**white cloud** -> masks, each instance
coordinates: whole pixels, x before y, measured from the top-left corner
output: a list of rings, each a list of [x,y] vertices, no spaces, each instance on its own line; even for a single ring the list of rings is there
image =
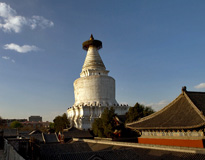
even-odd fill
[[[11,57],[3,56],[2,55],[2,59],[9,60],[10,58]]]
[[[11,60],[11,62],[15,63],[15,60],[14,59],[10,59],[10,57],[6,56],[2,56],[2,59],[9,60]]]
[[[12,17],[16,15],[16,11],[11,8],[10,6],[5,3],[0,3],[0,16],[4,18]]]
[[[48,20],[41,16],[34,16],[31,18],[27,18],[23,16],[17,15],[17,12],[8,5],[5,3],[0,3],[0,29],[1,29],[5,32],[12,32],[18,33],[22,31],[23,26],[28,26],[32,29],[34,29],[37,27],[39,27],[43,29],[48,27],[52,27],[54,24],[52,21]]]
[[[25,18],[20,16],[14,16],[16,17],[11,17],[9,18],[4,20],[5,23],[4,24],[0,24],[0,28],[2,28],[4,32],[9,32],[13,31],[17,33],[20,32],[24,24],[25,26],[26,24],[27,23]]]
[[[16,51],[20,53],[25,53],[33,51],[38,51],[39,49],[39,48],[33,45],[26,45],[20,46],[16,44],[12,43],[10,44],[8,44],[4,45],[4,49],[8,50],[12,50]]]
[[[55,24],[53,22],[48,20],[41,16],[33,16],[31,20],[30,18],[30,26],[33,30],[34,29],[38,26],[43,29],[47,27],[51,27]]]
[[[145,104],[147,105],[145,106],[150,106],[156,111],[157,111],[163,108],[169,104],[169,103],[171,103],[166,100],[162,100],[156,103]]]
[[[196,89],[200,89],[205,88],[205,83],[201,83],[195,86]]]

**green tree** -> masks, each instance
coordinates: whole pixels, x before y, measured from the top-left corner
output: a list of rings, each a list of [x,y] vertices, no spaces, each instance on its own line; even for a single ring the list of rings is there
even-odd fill
[[[104,134],[104,130],[102,120],[101,118],[97,118],[93,120],[95,121],[92,123],[92,129],[94,134],[99,137],[105,137]]]
[[[54,129],[54,123],[51,122],[49,125],[50,130],[51,129]]]
[[[151,107],[148,107],[138,103],[136,103],[134,107],[130,107],[127,113],[126,114],[126,123],[127,123],[139,120],[141,118],[149,115],[155,112],[154,111]]]
[[[55,131],[55,127],[54,123],[51,122],[49,125],[49,131],[50,133],[54,133]]]
[[[22,123],[21,123],[18,121],[13,121],[10,125],[11,128],[22,128],[23,127]]]
[[[62,132],[64,128],[65,129],[68,128],[70,124],[69,122],[69,118],[68,120],[66,113],[65,113],[61,116],[54,117],[56,118],[53,120],[54,124],[54,128],[56,132],[60,132],[58,131]]]
[[[116,114],[115,115],[115,111],[113,107],[109,108],[111,109],[105,108],[101,116],[101,118],[96,118],[93,123],[92,126],[93,133],[97,136],[102,137],[109,137],[107,138],[113,137],[113,133],[116,127],[115,123],[114,118]]]

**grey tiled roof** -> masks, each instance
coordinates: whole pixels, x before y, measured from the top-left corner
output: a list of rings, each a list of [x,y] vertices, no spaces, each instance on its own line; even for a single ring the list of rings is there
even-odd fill
[[[180,152],[171,151],[159,150],[152,149],[136,148],[130,148],[120,147],[117,149],[113,149],[113,146],[109,145],[106,146],[106,149],[102,149],[97,151],[93,151],[92,148],[92,144],[84,143],[75,143],[73,144],[69,144],[47,145],[41,145],[41,159],[46,160],[99,160],[131,160],[160,160],[158,159],[165,160],[174,160],[172,159],[178,160],[193,159],[201,160],[205,159],[205,155],[201,154],[186,153]],[[102,145],[103,146],[103,144],[99,144],[97,145]]]
[[[29,136],[32,137],[42,143],[59,143],[58,139],[56,135],[57,134],[52,133],[54,134],[39,133],[35,133],[37,134],[33,134]]]
[[[17,129],[4,129],[3,134],[4,137],[16,137],[17,135]]]
[[[19,136],[25,138],[29,138],[29,135],[30,131],[19,131]]]
[[[39,130],[34,130],[30,132],[29,135],[37,134],[41,134],[43,132]]]
[[[92,151],[92,150],[87,143],[82,143],[83,142],[79,143],[65,144],[43,144],[40,146],[41,150],[42,155],[43,154],[47,154],[48,151],[49,153],[50,154],[56,154],[71,153],[83,151]]]
[[[186,93],[191,100],[195,105],[195,107],[196,105],[198,109],[203,112],[203,115],[205,115],[205,92],[186,92]]]
[[[42,134],[33,134],[29,136],[32,137],[42,143],[44,143],[44,138],[43,140]]]
[[[46,133],[43,134],[45,141],[45,143],[58,143],[59,142],[57,138],[56,134],[52,133],[53,134],[44,134]]]
[[[135,122],[129,123],[126,125],[128,128],[135,129],[192,129],[201,127],[205,125],[205,119],[204,115],[205,111],[205,92],[189,92],[185,91],[179,95],[176,99],[164,108],[161,110],[151,115],[141,119],[140,120]]]
[[[78,129],[74,127],[73,127],[67,131],[63,132],[64,136],[64,138],[93,138],[93,137],[90,133],[89,131],[83,130]]]

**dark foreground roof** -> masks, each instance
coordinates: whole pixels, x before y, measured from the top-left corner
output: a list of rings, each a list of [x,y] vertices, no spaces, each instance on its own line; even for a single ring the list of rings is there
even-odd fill
[[[176,99],[164,108],[161,110],[151,115],[141,119],[138,121],[130,123],[126,125],[128,128],[135,129],[193,129],[203,127],[205,124],[205,116],[204,118],[205,110],[205,92],[189,92],[185,90],[176,98]]]
[[[71,128],[67,131],[65,131],[63,132],[64,136],[64,138],[93,138],[93,137],[90,133],[89,131],[85,130],[81,130],[74,127]]]
[[[54,133],[49,134],[43,133],[35,133],[37,134],[32,134],[31,133],[30,138],[34,138],[36,140],[40,142],[38,143],[59,143],[59,141],[57,135]]]
[[[3,136],[6,137],[17,137],[18,136],[17,129],[4,129],[3,132]]]
[[[97,150],[95,146],[94,148],[92,147],[96,145],[93,143],[87,143],[83,142],[79,143],[80,142],[76,143],[68,144],[46,145],[41,145],[41,159],[46,160],[100,160],[114,160],[112,159],[121,160],[156,160],[160,159],[169,160],[194,159],[201,160],[205,159],[205,155],[201,154],[185,153],[181,152],[169,151],[152,149],[136,148],[132,148],[119,146],[117,147],[112,145],[100,144],[96,144],[98,145],[98,149]]]
[[[42,137],[43,136],[46,144],[47,143],[59,143],[59,141],[57,135],[54,133],[49,134],[43,133]]]

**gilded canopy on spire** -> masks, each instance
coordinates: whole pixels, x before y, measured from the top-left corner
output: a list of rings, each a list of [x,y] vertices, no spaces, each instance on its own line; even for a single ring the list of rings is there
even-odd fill
[[[88,41],[83,42],[82,47],[83,45],[83,49],[87,51],[90,45],[91,46],[95,46],[98,50],[102,48],[102,42],[98,40],[95,40],[92,34],[91,33],[90,40],[86,40]]]

